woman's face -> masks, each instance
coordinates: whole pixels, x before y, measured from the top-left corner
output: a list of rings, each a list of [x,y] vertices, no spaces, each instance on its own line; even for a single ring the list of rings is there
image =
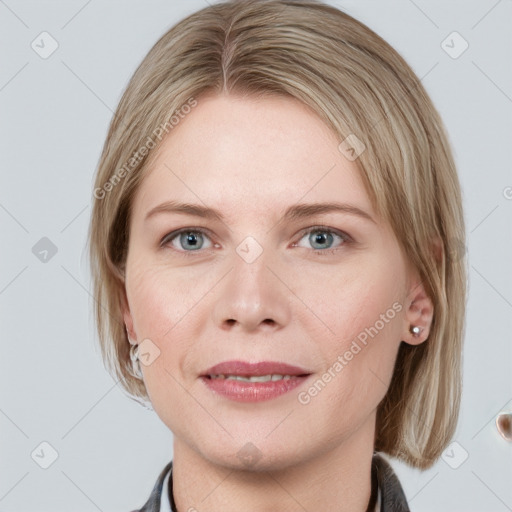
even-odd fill
[[[229,467],[287,467],[347,444],[373,445],[376,407],[387,392],[400,342],[420,343],[408,333],[414,308],[409,306],[422,285],[407,263],[390,226],[376,216],[351,153],[338,150],[339,141],[326,125],[306,107],[292,98],[268,97],[260,100],[227,96],[199,97],[197,106],[172,129],[151,169],[134,197],[127,264],[125,321],[131,336],[141,344],[141,368],[154,410],[175,435],[175,442],[211,462]],[[316,206],[328,204],[343,205],[338,209]],[[183,203],[196,206],[192,208],[176,208]]]

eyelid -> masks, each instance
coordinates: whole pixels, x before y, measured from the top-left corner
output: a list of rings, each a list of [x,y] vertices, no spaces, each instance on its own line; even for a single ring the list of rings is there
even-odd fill
[[[341,230],[324,225],[315,225],[304,229],[299,232],[297,241],[292,244],[293,247],[299,247],[297,244],[305,235],[315,231],[324,231],[332,233],[340,237],[343,241],[338,247],[327,249],[315,249],[311,248],[310,250],[316,253],[328,253],[336,251],[346,245],[354,242],[354,239],[347,233]],[[195,227],[191,226],[175,230],[168,233],[161,239],[160,244],[162,248],[181,234],[185,232],[201,233],[211,239],[213,238],[209,229],[201,227]],[[212,249],[213,248],[203,249],[204,250],[189,251],[173,249],[181,254],[185,254],[204,253],[204,252]],[[215,244],[212,239],[212,245],[216,245]]]
[[[324,231],[333,233],[348,241],[353,241],[352,237],[347,233],[341,230],[324,225],[316,225],[306,228],[300,232],[300,239],[306,234],[316,231]]]
[[[163,247],[175,238],[181,234],[187,232],[200,233],[207,236],[211,239],[213,234],[207,228],[190,226],[192,227],[187,227],[174,230],[168,233],[162,238],[160,242],[160,246]],[[181,252],[195,252],[193,251],[178,251]]]
[[[308,234],[312,233],[316,231],[322,232],[322,231],[331,233],[341,238],[341,243],[337,246],[331,248],[323,249],[319,249],[309,248],[315,255],[321,255],[325,256],[334,254],[343,249],[348,245],[353,245],[355,242],[353,238],[347,233],[341,230],[327,226],[323,225],[316,225],[305,229],[301,231],[297,242],[294,242],[293,247],[298,247],[303,249],[305,248],[298,245],[298,244],[303,237]]]

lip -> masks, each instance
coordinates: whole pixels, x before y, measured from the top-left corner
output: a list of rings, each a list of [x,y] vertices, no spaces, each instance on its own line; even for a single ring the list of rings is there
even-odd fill
[[[233,360],[220,363],[210,368],[204,372],[203,376],[225,374],[240,376],[259,376],[271,374],[277,374],[298,376],[311,373],[306,370],[306,369],[280,362],[265,361],[256,363],[251,363],[237,360]]]
[[[303,383],[311,374],[308,370],[295,366],[280,362],[265,361],[256,363],[252,363],[241,361],[225,361],[206,370],[200,377],[203,382],[211,391],[228,399],[239,402],[259,402],[273,399],[290,391]],[[244,377],[253,377],[269,375],[286,375],[290,378],[273,381],[257,382],[251,382],[227,379],[211,378],[215,375],[226,375]]]

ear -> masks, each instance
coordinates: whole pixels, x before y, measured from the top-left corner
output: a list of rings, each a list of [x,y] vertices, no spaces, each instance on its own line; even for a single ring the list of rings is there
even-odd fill
[[[412,280],[406,302],[407,307],[405,313],[402,340],[411,345],[418,345],[426,341],[429,335],[434,313],[433,302],[427,294],[422,282],[416,273],[416,278]],[[416,335],[410,331],[411,327],[418,327],[421,331]]]
[[[132,344],[136,344],[137,336],[134,329],[132,315],[129,306],[125,288],[123,285],[120,295],[120,300],[122,313],[129,341]]]

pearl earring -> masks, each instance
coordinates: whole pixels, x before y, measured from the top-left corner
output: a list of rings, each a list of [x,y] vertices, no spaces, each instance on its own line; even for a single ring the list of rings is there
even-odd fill
[[[411,326],[410,328],[410,332],[416,337],[418,337],[421,331],[421,328],[418,326]]]

